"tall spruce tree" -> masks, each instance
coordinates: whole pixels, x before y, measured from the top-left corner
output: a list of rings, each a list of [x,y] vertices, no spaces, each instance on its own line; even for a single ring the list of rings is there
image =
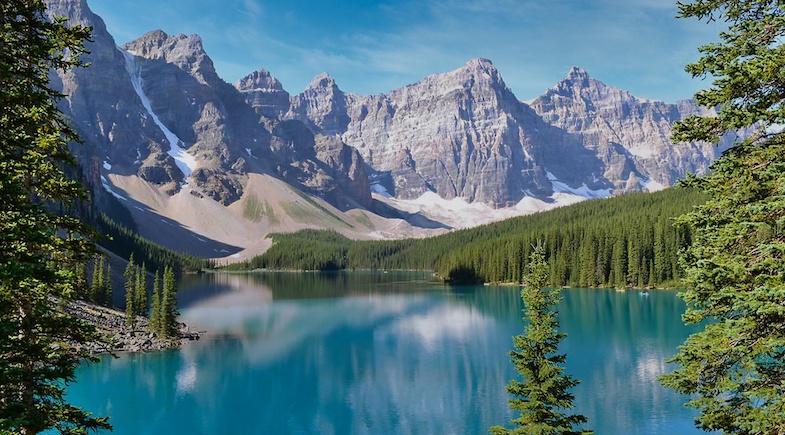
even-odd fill
[[[47,20],[43,0],[1,0],[0,5],[0,166],[0,433],[31,434],[54,428],[62,433],[84,433],[88,430],[108,427],[104,419],[96,419],[64,399],[64,386],[73,381],[75,367],[90,354],[66,343],[85,343],[93,334],[93,330],[83,323],[61,312],[57,300],[66,301],[77,295],[78,278],[74,266],[88,260],[93,253],[92,243],[84,236],[91,232],[76,219],[67,215],[53,213],[55,209],[69,210],[75,201],[86,197],[79,184],[66,178],[63,168],[74,163],[67,144],[78,139],[56,107],[60,95],[49,87],[49,74],[52,69],[67,70],[80,65],[79,56],[84,52],[83,43],[89,36],[89,29],[79,26],[68,27],[63,19]]]
[[[497,425],[489,430],[493,434],[524,434],[531,435],[592,433],[574,428],[588,421],[583,415],[568,413],[573,407],[574,396],[568,391],[581,382],[565,374],[562,365],[566,359],[566,355],[557,353],[559,343],[567,334],[559,332],[558,311],[554,310],[560,299],[559,289],[545,288],[548,283],[548,266],[542,245],[537,245],[530,256],[529,270],[525,277],[525,286],[521,292],[525,306],[523,319],[527,324],[522,335],[514,336],[513,341],[515,350],[510,352],[514,364],[523,381],[511,380],[506,389],[514,398],[509,401],[511,408],[521,414],[510,422],[515,426],[512,430]]]
[[[716,140],[724,132],[747,128],[751,136],[739,142],[712,165],[712,173],[699,178],[690,178],[684,183],[710,194],[708,202],[681,218],[680,222],[694,227],[693,242],[681,259],[685,267],[687,289],[682,295],[688,306],[683,319],[689,324],[709,320],[703,330],[690,336],[673,359],[680,367],[662,378],[662,384],[693,397],[687,404],[701,411],[695,422],[700,429],[731,434],[785,434],[785,262],[785,138],[781,132],[785,117],[785,9],[781,1],[763,0],[696,0],[679,4],[681,17],[725,21],[729,26],[720,36],[720,41],[700,48],[703,57],[686,68],[694,76],[713,76],[713,85],[695,96],[700,105],[719,108],[718,117],[691,117],[676,126],[674,140]]]
[[[104,258],[102,255],[94,256],[93,272],[90,295],[89,299],[91,302],[100,304],[101,296],[105,284],[104,279]]]
[[[161,285],[160,272],[158,269],[155,274],[151,299],[151,311],[149,321],[150,329],[157,334],[161,334],[161,326],[162,322],[161,307],[162,307],[161,300]]]
[[[113,305],[112,301],[113,295],[112,272],[112,268],[111,264],[107,264],[107,270],[105,274],[104,287],[102,293],[102,299],[101,304],[105,306],[111,307]]]
[[[136,315],[147,316],[149,307],[148,304],[146,266],[144,262],[136,269],[136,277],[134,301],[134,307]]]
[[[134,256],[132,252],[130,256],[129,260],[123,275],[125,280],[124,284],[126,308],[126,322],[127,326],[132,326],[136,315],[135,303],[136,297],[136,267],[134,263]]]
[[[178,314],[176,296],[177,291],[174,272],[172,268],[167,266],[164,272],[163,279],[162,298],[160,310],[161,310],[159,327],[162,335],[166,337],[176,337],[178,333],[177,328],[177,318]]]

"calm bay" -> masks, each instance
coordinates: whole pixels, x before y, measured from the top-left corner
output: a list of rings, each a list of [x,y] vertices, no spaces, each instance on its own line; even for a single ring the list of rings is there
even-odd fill
[[[76,383],[68,387],[68,400],[97,414],[110,416],[116,434],[451,434],[480,434],[497,424],[506,425],[513,416],[507,405],[506,383],[517,376],[508,356],[513,336],[523,331],[522,304],[518,287],[470,286],[452,287],[433,281],[429,273],[405,272],[290,273],[266,272],[262,273],[189,275],[180,285],[181,319],[195,329],[208,331],[200,341],[188,343],[176,351],[103,357],[99,363],[79,367]],[[597,434],[698,434],[693,425],[694,411],[683,406],[685,398],[661,387],[656,379],[671,368],[664,362],[695,328],[686,328],[679,318],[685,307],[674,291],[654,291],[644,295],[635,290],[565,289],[559,309],[562,330],[568,334],[560,349],[567,354],[567,372],[583,382],[572,391],[576,397],[576,412],[586,415]]]

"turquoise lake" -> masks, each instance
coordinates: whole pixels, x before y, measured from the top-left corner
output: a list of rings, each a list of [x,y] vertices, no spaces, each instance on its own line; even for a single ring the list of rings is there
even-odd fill
[[[97,364],[84,365],[77,371],[77,382],[68,387],[68,400],[96,414],[110,416],[116,434],[482,434],[495,424],[507,425],[513,414],[508,408],[505,384],[517,375],[508,356],[513,336],[522,332],[522,304],[518,287],[469,286],[449,287],[433,281],[429,273],[363,272],[325,274],[283,273],[215,274],[187,277],[180,285],[180,317],[194,329],[208,331],[200,341],[192,342],[175,351],[105,357]],[[567,354],[566,371],[583,382],[572,391],[576,397],[576,411],[586,416],[597,434],[702,434],[693,425],[694,411],[683,406],[685,398],[661,387],[655,379],[672,368],[664,362],[694,329],[686,328],[679,318],[685,307],[674,291],[652,291],[647,297],[632,290],[565,289],[559,309],[562,330],[568,334],[560,349]]]

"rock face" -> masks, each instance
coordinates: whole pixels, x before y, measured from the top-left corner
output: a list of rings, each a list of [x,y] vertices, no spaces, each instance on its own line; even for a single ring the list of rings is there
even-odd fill
[[[47,0],[50,16],[66,16],[70,22],[93,26],[93,42],[87,45],[91,53],[84,58],[92,66],[65,74],[53,72],[53,86],[67,95],[61,110],[73,119],[87,146],[79,149],[81,163],[89,172],[92,185],[106,187],[94,189],[94,197],[112,199],[105,190],[111,189],[106,180],[107,174],[136,175],[174,195],[186,184],[195,195],[208,197],[224,205],[232,204],[242,196],[249,172],[266,173],[279,177],[310,193],[339,203],[341,207],[370,205],[371,199],[364,163],[356,152],[356,165],[342,164],[314,139],[314,134],[303,125],[301,133],[292,134],[292,129],[278,129],[278,117],[289,110],[289,96],[268,72],[261,70],[240,81],[239,86],[245,85],[247,92],[243,92],[219,78],[199,36],[169,35],[160,30],[150,32],[118,48],[100,18],[92,13],[84,0]],[[292,147],[302,151],[294,161],[288,153]]]
[[[689,172],[702,173],[722,149],[709,144],[672,145],[669,140],[671,123],[699,110],[688,102],[672,104],[639,100],[627,92],[606,85],[589,77],[585,71],[574,67],[565,79],[529,105],[520,102],[505,85],[498,71],[488,59],[474,59],[458,70],[427,77],[415,84],[380,95],[364,96],[343,93],[329,76],[319,75],[303,93],[293,98],[288,118],[303,120],[316,131],[340,135],[347,144],[357,148],[374,171],[375,180],[391,194],[400,198],[414,198],[430,190],[445,198],[461,197],[498,206],[511,205],[525,196],[549,196],[555,191],[571,190],[597,196],[668,186]]]
[[[290,104],[290,94],[283,89],[282,84],[265,69],[260,69],[237,81],[234,85],[244,96],[247,102],[260,114],[272,118],[279,118],[283,115],[288,112]]]
[[[250,173],[269,174],[344,210],[358,207],[373,209],[372,190],[407,200],[431,191],[446,199],[459,197],[497,207],[512,206],[528,196],[547,200],[559,191],[586,196],[603,196],[641,190],[653,190],[668,186],[689,172],[702,173],[725,146],[697,143],[673,145],[669,140],[671,123],[699,110],[690,100],[671,104],[640,99],[596,80],[578,68],[573,68],[564,80],[527,105],[516,98],[490,60],[478,58],[453,71],[427,77],[414,84],[384,94],[365,96],[344,93],[329,74],[317,75],[302,94],[291,96],[268,70],[260,69],[231,85],[220,79],[198,35],[170,35],[158,29],[118,48],[101,19],[90,11],[85,0],[46,0],[50,15],[67,16],[71,22],[93,26],[93,42],[88,43],[90,67],[65,74],[52,72],[52,86],[68,95],[61,105],[86,143],[76,149],[100,209],[118,205],[109,175],[134,175],[174,196],[186,187],[197,198],[208,198],[228,207],[245,194]]]
[[[585,148],[592,151],[603,163],[603,176],[614,184],[614,192],[639,191],[642,182],[651,181],[667,186],[691,173],[704,173],[710,164],[729,143],[727,139],[718,146],[708,143],[693,143],[673,145],[670,141],[671,124],[691,114],[702,113],[692,101],[683,101],[675,104],[639,99],[625,91],[608,86],[592,78],[580,68],[573,67],[566,78],[531,103],[531,107],[547,122],[577,136]]]

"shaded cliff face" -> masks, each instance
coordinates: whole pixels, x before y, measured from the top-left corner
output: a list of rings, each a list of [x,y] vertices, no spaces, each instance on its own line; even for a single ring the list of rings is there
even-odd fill
[[[709,165],[730,143],[726,139],[718,147],[708,143],[671,144],[670,137],[673,123],[691,114],[709,112],[700,110],[690,101],[683,101],[675,104],[639,99],[625,91],[608,86],[590,77],[584,70],[573,67],[565,79],[532,102],[531,106],[545,121],[574,135],[603,162],[604,171],[603,176],[614,183],[615,192],[636,191],[649,181],[668,187],[689,173],[705,173]]]
[[[247,102],[245,95],[219,77],[198,36],[172,35],[156,29],[118,48],[102,20],[91,12],[84,0],[47,0],[50,15],[68,17],[71,22],[93,26],[93,41],[87,45],[91,53],[84,58],[92,66],[65,74],[53,72],[53,85],[67,95],[61,109],[73,119],[86,145],[78,148],[80,161],[90,175],[93,185],[105,187],[95,189],[94,197],[105,197],[112,188],[107,178],[108,174],[136,175],[174,195],[187,185],[195,195],[208,197],[224,205],[232,204],[242,196],[249,172],[268,173],[288,180],[307,192],[339,202],[344,207],[355,204],[369,205],[371,200],[369,190],[356,187],[361,184],[368,185],[367,175],[350,165],[338,165],[328,150],[322,150],[310,131],[303,135],[276,135],[273,131],[278,121],[266,119],[289,109],[289,98],[278,81],[263,71],[253,74],[247,84],[268,91],[266,96],[274,95],[271,103],[259,111],[261,98]],[[294,142],[292,148],[310,148],[295,165],[289,155],[287,147],[272,147],[276,144]],[[302,166],[297,177],[288,177],[293,165]]]
[[[179,146],[183,160],[192,159],[179,165],[183,177],[175,181],[192,184],[207,196],[225,205],[231,204],[242,196],[248,170],[262,171],[267,168],[263,161],[249,161],[247,149],[258,156],[269,154],[270,133],[258,122],[256,114],[233,87],[219,78],[197,35],[168,35],[158,29],[120,47],[127,57],[127,68],[130,76],[137,74],[141,89],[137,89],[140,98],[149,100],[148,116],[156,118],[160,128],[171,133],[166,135],[169,142],[168,153],[173,155]]]
[[[290,104],[290,94],[283,89],[282,84],[265,69],[259,69],[236,82],[234,85],[244,96],[246,100],[259,114],[272,118],[279,118],[288,112]]]
[[[103,21],[91,12],[84,0],[46,0],[49,15],[67,17],[71,23],[93,27],[92,40],[85,45],[89,52],[81,58],[91,67],[72,70],[67,73],[55,72],[51,74],[52,86],[66,96],[60,103],[61,110],[70,117],[85,144],[73,148],[93,190],[91,195],[100,208],[112,197],[100,186],[106,183],[103,174],[109,166],[115,174],[138,174],[144,178],[149,177],[158,184],[168,184],[174,191],[179,187],[172,181],[181,175],[174,161],[162,151],[169,148],[164,134],[150,119],[133,86],[125,66],[125,57],[117,48]],[[159,169],[154,174],[145,169],[153,165]]]

